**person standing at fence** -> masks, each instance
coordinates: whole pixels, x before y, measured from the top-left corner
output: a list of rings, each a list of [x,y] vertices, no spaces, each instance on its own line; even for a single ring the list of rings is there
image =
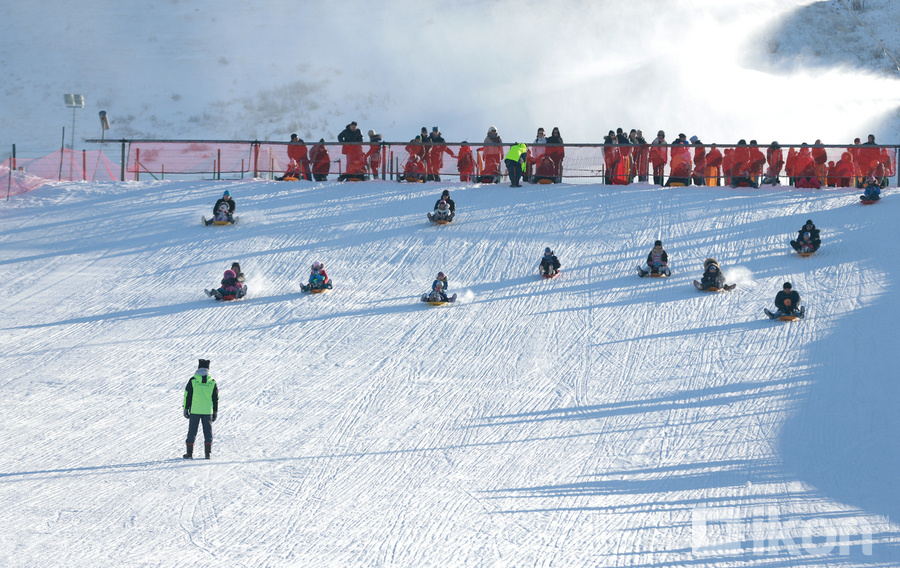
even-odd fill
[[[766,164],[766,157],[759,148],[757,141],[754,139],[750,141],[748,150],[750,158],[750,166],[749,170],[751,178],[756,185],[753,187],[758,187]]]
[[[325,143],[324,137],[319,142],[319,143],[313,146],[309,153],[309,157],[312,164],[312,173],[315,181],[326,181],[330,170],[331,158]]]
[[[484,165],[480,181],[487,182],[499,183],[500,179],[500,163],[503,157],[503,151],[502,140],[496,127],[491,126],[484,141],[483,151]]]
[[[526,173],[529,179],[533,181],[532,175],[534,168],[534,166],[540,162],[546,151],[546,147],[547,139],[543,128],[538,128],[535,140],[529,151],[526,163]]]
[[[428,156],[428,167],[429,175],[427,179],[439,182],[441,181],[440,174],[444,164],[443,157],[445,153],[455,158],[454,153],[447,146],[445,141],[436,125],[429,136],[431,147]]]
[[[767,149],[766,155],[766,159],[768,166],[765,176],[761,183],[763,184],[776,185],[780,184],[779,176],[784,165],[783,153],[780,146],[777,141],[773,141]]]
[[[707,186],[719,186],[723,162],[723,155],[718,149],[716,144],[711,144],[708,153],[707,151],[705,174]]]
[[[460,182],[472,182],[475,168],[475,162],[471,148],[467,141],[463,141],[457,153],[457,169],[459,173]]]
[[[299,170],[302,174],[302,179],[311,180],[312,178],[310,170],[310,166],[308,156],[308,150],[303,140],[295,133],[291,135],[291,139],[287,147],[287,151],[289,162],[289,169],[294,168],[293,171]],[[287,177],[287,171],[284,176]]]
[[[635,165],[634,170],[637,176],[638,182],[647,182],[649,178],[649,167],[648,163],[649,155],[649,146],[643,135],[641,130],[637,128],[633,142],[636,146],[633,152]]]
[[[702,142],[696,135],[691,137],[691,142],[694,146],[694,155],[693,160],[694,168],[692,174],[692,182],[698,186],[706,185],[705,173],[707,156],[706,149]]]
[[[664,182],[664,173],[665,167],[668,161],[668,151],[667,142],[665,139],[665,131],[659,130],[657,136],[650,145],[651,146],[649,156],[653,169],[653,184],[662,186]]]
[[[565,154],[564,142],[562,138],[558,127],[554,127],[551,132],[551,136],[547,140],[548,147],[546,153],[552,161],[555,169],[555,174],[553,180],[554,183],[561,183],[563,170],[562,166]]]
[[[380,167],[382,156],[382,148],[381,144],[382,140],[382,136],[371,129],[368,132],[368,136],[370,145],[369,149],[365,155],[365,160],[368,167],[372,174],[373,179],[378,177],[378,168]]]
[[[362,131],[358,129],[357,123],[353,120],[338,136],[338,141],[342,143],[342,152],[346,157],[346,165],[342,178],[351,175],[355,177],[361,174],[365,175],[365,164],[364,155],[361,144],[363,141]]]
[[[209,374],[210,361],[200,359],[196,373],[188,380],[183,397],[183,416],[189,420],[189,427],[186,442],[186,452],[183,456],[184,459],[193,459],[193,448],[198,428],[202,424],[204,439],[204,454],[206,459],[210,459],[213,437],[211,424],[216,421],[217,417],[219,397],[218,389],[215,381]]]

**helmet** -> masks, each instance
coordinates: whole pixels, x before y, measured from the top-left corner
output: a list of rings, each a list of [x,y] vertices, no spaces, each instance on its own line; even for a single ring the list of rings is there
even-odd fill
[[[804,232],[803,235],[804,238],[809,238],[811,237],[811,233],[808,231],[806,232]]]
[[[321,262],[317,261],[314,261],[312,265],[312,269],[319,269],[323,268],[323,264]]]
[[[443,287],[443,283],[439,280],[435,283],[434,288],[437,289],[442,289]]]
[[[707,267],[708,272],[709,271],[712,272],[717,272],[718,270],[719,269],[717,264],[713,263]]]

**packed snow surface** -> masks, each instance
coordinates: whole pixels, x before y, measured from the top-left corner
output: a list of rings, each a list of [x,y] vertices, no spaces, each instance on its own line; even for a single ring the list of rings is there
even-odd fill
[[[0,212],[0,280],[4,284],[0,461],[0,565],[14,567],[228,566],[267,567],[547,567],[900,566],[896,355],[900,250],[897,245],[898,191],[889,188],[877,205],[861,206],[855,190],[610,187],[595,185],[482,186],[457,183],[284,183],[248,180],[49,185],[4,203]],[[212,460],[182,460],[187,423],[181,412],[182,390],[200,358],[208,358],[221,395]],[[769,320],[762,313],[786,279],[800,292],[809,315],[793,324]],[[242,264],[250,294],[244,301],[219,303],[203,295],[235,260]],[[675,275],[667,279],[640,279],[635,270],[658,237],[665,243]],[[717,258],[737,290],[718,294],[699,292],[692,286],[708,256]],[[813,257],[800,259],[787,245],[808,218],[822,229],[823,246]],[[225,188],[234,195],[240,220],[236,226],[200,227]],[[456,305],[434,308],[417,300],[440,270],[448,274]],[[325,263],[335,290],[315,296],[298,292],[313,260]],[[457,220],[435,227],[424,218],[445,187],[457,203]],[[538,258],[549,245],[563,262],[561,277],[546,281],[537,275]]]

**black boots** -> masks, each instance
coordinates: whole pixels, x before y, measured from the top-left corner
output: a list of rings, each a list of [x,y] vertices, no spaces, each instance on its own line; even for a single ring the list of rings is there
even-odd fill
[[[183,456],[183,459],[193,459],[193,444],[186,444],[186,452]],[[205,459],[210,459],[211,455],[211,443],[204,443]]]

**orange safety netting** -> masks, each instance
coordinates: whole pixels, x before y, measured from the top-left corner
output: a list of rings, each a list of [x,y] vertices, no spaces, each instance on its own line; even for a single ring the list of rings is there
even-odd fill
[[[388,179],[423,180],[454,179],[465,181],[498,182],[507,175],[505,160],[509,145],[442,143],[299,143],[244,141],[133,141],[128,143],[126,171],[138,179],[141,174],[234,174],[323,180],[380,177]],[[768,176],[781,179],[815,175],[823,185],[841,185],[850,178],[894,176],[897,171],[897,148],[881,146],[840,146],[778,147],[740,145],[618,145],[584,144],[550,145],[529,145],[525,173],[538,179],[552,182],[602,179],[607,184],[626,184],[641,180],[654,183],[724,185],[746,177],[758,183]]]
[[[2,163],[0,173],[7,181],[7,190],[9,194],[20,194],[54,181],[115,181],[119,179],[118,168],[102,151],[75,151],[64,149],[39,158],[29,159],[11,158]]]

